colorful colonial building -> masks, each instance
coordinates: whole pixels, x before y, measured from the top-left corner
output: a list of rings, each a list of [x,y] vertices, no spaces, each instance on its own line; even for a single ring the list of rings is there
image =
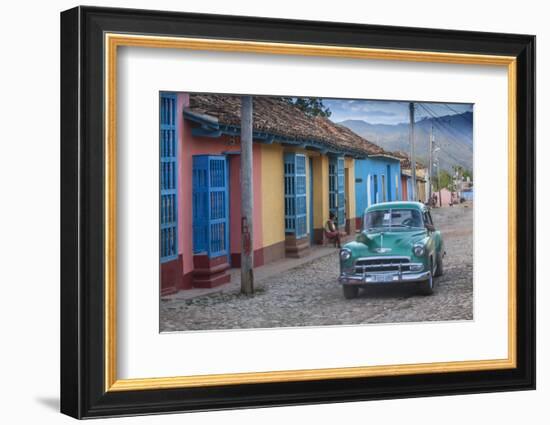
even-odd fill
[[[356,227],[360,229],[364,210],[371,205],[381,202],[397,201],[402,199],[400,159],[392,154],[386,152],[381,148],[372,144],[371,153],[365,158],[355,160],[355,167],[356,218]]]
[[[416,188],[415,193],[416,199],[413,198],[411,163],[409,157],[406,153],[400,151],[392,152],[392,155],[400,160],[401,200],[408,201],[418,201],[424,203],[428,203],[429,191],[429,176],[427,167],[417,160],[416,163]]]
[[[336,214],[340,228],[351,234],[356,230],[356,219],[369,202],[399,199],[399,161],[353,132],[322,117],[312,117],[280,98],[270,97],[254,97],[253,106],[253,243],[255,267],[286,257],[299,257],[307,255],[312,245],[325,243],[324,225],[331,211]],[[240,96],[162,93],[160,97],[160,236],[161,290],[164,294],[195,287],[212,287],[229,281],[228,269],[240,266],[241,230],[240,191]],[[357,179],[373,182],[364,188]],[[371,163],[376,165],[380,171],[368,171]]]

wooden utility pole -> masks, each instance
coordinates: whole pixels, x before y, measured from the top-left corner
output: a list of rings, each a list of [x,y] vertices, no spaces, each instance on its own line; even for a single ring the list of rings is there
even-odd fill
[[[253,153],[252,149],[253,133],[253,101],[252,96],[242,96],[241,99],[241,197],[241,293],[248,295],[252,295],[254,291],[253,258],[253,212],[252,208],[253,204]]]
[[[432,123],[431,128],[429,143],[429,164],[428,183],[429,181],[428,188],[428,199],[431,206],[432,196],[432,185],[433,181],[432,177],[433,167],[433,146],[434,138],[433,129],[433,125]]]
[[[414,103],[410,101],[409,105],[410,125],[410,160],[411,166],[412,188],[412,197],[413,201],[417,201],[416,192],[416,172],[415,149],[414,124]]]
[[[439,160],[438,163],[438,180],[439,198],[439,206],[442,207],[441,190],[440,172]]]

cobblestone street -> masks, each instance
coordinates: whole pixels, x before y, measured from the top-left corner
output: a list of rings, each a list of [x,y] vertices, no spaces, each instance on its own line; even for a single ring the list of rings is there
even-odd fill
[[[237,291],[222,291],[184,300],[160,301],[160,331],[171,331],[309,326],[456,320],[471,320],[473,315],[472,215],[473,211],[471,203],[452,207],[433,209],[432,214],[436,227],[442,231],[447,255],[444,261],[444,275],[436,280],[435,293],[431,296],[418,295],[413,287],[393,286],[371,288],[361,291],[357,298],[349,300],[344,299],[341,287],[337,281],[339,267],[337,250],[330,254],[278,275],[257,282],[257,293],[252,297],[241,296]]]

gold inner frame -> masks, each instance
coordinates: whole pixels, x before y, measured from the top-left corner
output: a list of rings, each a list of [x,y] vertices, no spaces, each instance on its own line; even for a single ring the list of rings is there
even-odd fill
[[[278,382],[416,374],[490,370],[515,368],[517,363],[516,350],[516,231],[516,84],[516,58],[511,56],[501,56],[349,47],[245,41],[168,37],[106,33],[104,41],[105,49],[105,141],[105,283],[105,391],[123,391]],[[508,304],[508,357],[504,359],[371,366],[259,372],[128,379],[118,379],[116,371],[117,354],[116,295],[116,207],[116,145],[117,49],[121,46],[239,52],[384,60],[502,66],[507,67],[508,77]]]

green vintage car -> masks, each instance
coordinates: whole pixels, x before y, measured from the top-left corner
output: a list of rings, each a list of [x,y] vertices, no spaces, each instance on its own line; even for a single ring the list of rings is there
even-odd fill
[[[372,285],[386,285],[392,283],[415,284],[421,293],[428,295],[434,292],[434,278],[443,274],[443,258],[445,254],[443,241],[440,231],[435,229],[428,206],[417,202],[386,202],[373,205],[365,210],[363,218],[363,230],[354,241],[347,244],[340,250],[340,274],[339,281],[342,285],[344,297],[348,299],[356,297],[360,288]]]

